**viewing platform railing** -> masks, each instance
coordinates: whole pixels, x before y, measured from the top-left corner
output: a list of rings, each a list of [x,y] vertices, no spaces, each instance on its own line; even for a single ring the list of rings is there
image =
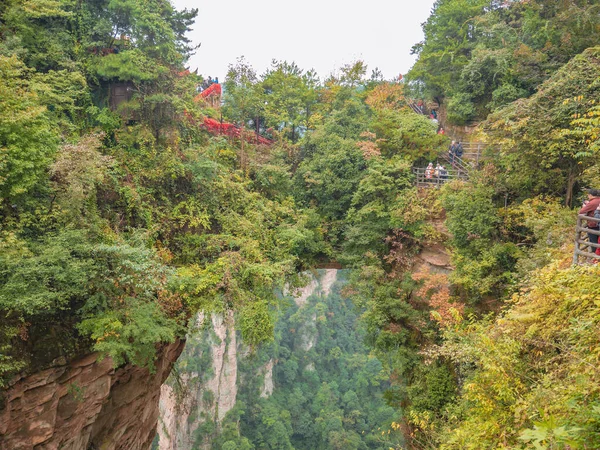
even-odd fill
[[[461,142],[463,149],[463,153],[462,158],[471,162],[475,165],[479,165],[480,161],[484,159],[483,152],[486,149],[491,148],[499,150],[501,146],[487,144],[482,142]]]
[[[574,264],[578,264],[581,257],[589,258],[591,259],[600,260],[600,256],[595,253],[596,249],[600,248],[600,244],[595,244],[588,241],[586,237],[582,239],[582,233],[589,233],[600,237],[600,231],[598,228],[594,229],[587,228],[587,221],[591,222],[600,223],[600,219],[583,215],[578,215],[575,238],[575,247],[573,261]]]
[[[465,180],[468,178],[460,172],[453,170],[449,169],[447,175],[441,176],[437,176],[433,175],[428,178],[426,173],[427,169],[425,168],[413,168],[413,173],[415,174],[416,182],[416,187],[423,187],[427,188],[434,187],[439,187],[449,181],[458,179],[461,180]]]

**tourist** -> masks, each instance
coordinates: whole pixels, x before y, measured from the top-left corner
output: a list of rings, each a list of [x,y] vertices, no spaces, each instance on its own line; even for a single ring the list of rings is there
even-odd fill
[[[447,180],[448,178],[448,172],[446,168],[442,165],[441,167],[440,165],[440,178],[443,180]]]
[[[434,174],[434,170],[433,163],[429,163],[425,171],[425,177],[427,180],[431,180],[432,179]]]
[[[455,148],[455,152],[454,150],[455,155],[459,158],[461,158],[463,154],[463,148],[461,143],[460,141],[456,144]]]
[[[589,189],[587,196],[588,200],[578,212],[579,215],[585,215],[589,217],[594,217],[596,210],[600,208],[600,190],[596,189]],[[594,231],[598,232],[600,230],[598,222],[587,220],[587,227],[590,231]],[[588,241],[593,244],[598,244],[598,240],[599,236],[588,231]],[[593,249],[589,252],[593,253],[596,251],[596,247],[590,247]]]
[[[448,155],[449,153],[448,159],[452,166],[454,166],[454,162],[456,146],[456,141],[453,140],[450,145],[448,151]]]

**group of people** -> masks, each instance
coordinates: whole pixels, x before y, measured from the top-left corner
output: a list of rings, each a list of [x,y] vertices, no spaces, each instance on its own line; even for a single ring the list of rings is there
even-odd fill
[[[214,80],[211,76],[208,76],[203,82],[202,84],[198,86],[198,92],[202,92],[203,91],[209,87],[214,84],[219,84],[219,80],[217,76]]]
[[[427,167],[425,171],[425,176],[426,180],[430,180],[437,179],[446,180],[448,177],[448,172],[446,168],[438,163],[435,168],[431,162],[430,162]]]
[[[585,200],[583,205],[578,214],[600,219],[600,189],[589,189],[587,195],[587,200]],[[596,221],[587,220],[588,238],[589,243],[597,245],[599,240],[598,232],[600,232],[600,223]],[[595,252],[596,255],[600,256],[600,248],[592,247],[591,252]]]
[[[438,123],[438,118],[437,111],[434,109],[432,109],[429,116],[430,120],[431,120],[435,123]]]

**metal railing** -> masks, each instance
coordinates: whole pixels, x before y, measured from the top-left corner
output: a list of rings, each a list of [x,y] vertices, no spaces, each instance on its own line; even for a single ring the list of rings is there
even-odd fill
[[[483,151],[488,148],[500,150],[500,146],[496,145],[492,145],[481,142],[461,142],[461,146],[463,147],[463,152],[462,159],[474,162],[477,166],[481,160],[484,159],[483,155]]]
[[[575,238],[575,247],[573,261],[574,264],[578,264],[580,257],[583,257],[593,259],[600,260],[600,256],[595,253],[596,249],[600,248],[600,244],[595,244],[588,241],[587,238],[582,238],[582,233],[588,233],[593,235],[600,236],[600,229],[598,228],[593,229],[588,227],[587,221],[591,222],[600,223],[600,219],[580,214],[577,218],[577,222]]]
[[[461,180],[465,180],[467,179],[464,175],[457,171],[449,169],[447,170],[447,174],[439,176],[432,174],[429,177],[426,168],[413,168],[413,172],[415,175],[416,187],[424,187],[428,188],[433,187],[439,187],[449,181],[458,179]]]
[[[468,166],[464,160],[460,157],[456,155],[451,156],[449,153],[445,153],[440,156],[451,165],[454,169],[460,174],[467,178],[469,177],[469,171],[473,168]]]
[[[414,102],[408,102],[409,107],[417,114],[426,115],[426,111],[424,105],[419,105]]]

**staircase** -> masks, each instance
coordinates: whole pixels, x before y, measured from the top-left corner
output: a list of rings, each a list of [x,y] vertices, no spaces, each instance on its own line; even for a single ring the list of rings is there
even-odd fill
[[[408,104],[409,106],[415,113],[424,115],[426,114],[424,105],[422,106],[418,105],[413,101],[409,101]]]
[[[473,169],[472,165],[468,163],[461,157],[456,156],[456,155],[452,158],[449,153],[445,153],[440,157],[448,164],[457,172],[458,176],[464,179],[468,180],[469,176],[469,172]]]
[[[415,183],[417,187],[424,188],[439,187],[451,180],[457,180],[468,181],[470,173],[473,169],[475,165],[468,162],[462,158],[454,155],[453,159],[448,152],[445,152],[438,157],[445,162],[447,166],[446,171],[449,173],[445,176],[439,176],[437,177],[434,175],[427,179],[427,168],[413,168],[413,172],[416,177]]]
[[[491,149],[499,152],[501,148],[499,145],[491,145],[486,143],[480,142],[460,142],[463,148],[463,152],[462,159],[466,160],[476,166],[485,158],[483,154],[484,149]]]

